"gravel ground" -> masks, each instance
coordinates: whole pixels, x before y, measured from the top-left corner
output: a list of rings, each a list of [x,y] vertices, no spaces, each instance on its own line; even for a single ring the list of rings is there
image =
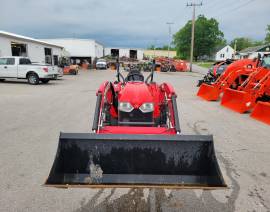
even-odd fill
[[[18,82],[14,81],[0,83],[0,192],[0,211],[72,211],[76,212],[87,211],[221,211],[270,211],[270,141],[269,126],[251,119],[248,114],[237,114],[220,106],[218,102],[206,102],[196,97],[197,87],[195,87],[197,80],[202,77],[201,73],[160,73],[155,76],[157,82],[171,82],[178,94],[178,103],[181,126],[183,134],[213,134],[217,157],[227,184],[230,185],[228,189],[210,191],[200,190],[139,189],[63,189],[47,188],[42,186],[48,174],[54,159],[60,130],[64,132],[90,132],[95,104],[95,91],[104,80],[114,80],[115,71],[107,71],[94,71],[82,72],[77,76],[64,76],[62,80],[53,81],[47,85],[30,86],[23,81]]]

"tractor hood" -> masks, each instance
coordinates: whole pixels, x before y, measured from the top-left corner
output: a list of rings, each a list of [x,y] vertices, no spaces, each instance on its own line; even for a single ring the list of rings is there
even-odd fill
[[[153,102],[153,97],[147,85],[143,82],[127,82],[123,89],[119,92],[119,102],[129,102],[134,108],[138,108],[144,103],[149,103]]]

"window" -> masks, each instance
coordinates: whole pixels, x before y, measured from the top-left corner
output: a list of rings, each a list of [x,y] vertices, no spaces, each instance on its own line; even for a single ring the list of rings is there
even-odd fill
[[[0,65],[14,65],[15,63],[15,59],[13,58],[0,58]]]
[[[270,56],[265,57],[267,56],[265,56],[262,61],[262,66],[268,68],[270,68]]]
[[[220,58],[224,58],[225,56],[225,54],[220,54]]]
[[[45,54],[45,63],[48,64],[52,64],[52,49],[50,48],[44,48]]]
[[[15,58],[7,58],[7,65],[14,65],[15,63]]]
[[[53,57],[54,61],[54,65],[57,66],[59,65],[59,60],[57,55],[54,55]]]
[[[27,58],[20,58],[19,63],[21,65],[26,65],[31,64],[31,61]]]
[[[7,58],[0,58],[0,65],[6,65],[7,63]]]
[[[20,56],[27,57],[27,45],[25,44],[13,42],[11,42],[11,46],[12,56]]]

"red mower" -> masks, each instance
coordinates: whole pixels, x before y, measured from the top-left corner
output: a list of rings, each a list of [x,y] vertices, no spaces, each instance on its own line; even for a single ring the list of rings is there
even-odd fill
[[[97,98],[93,124],[93,133],[61,133],[56,157],[49,176],[46,182],[46,186],[63,187],[143,187],[189,188],[226,187],[223,177],[216,159],[212,135],[180,135],[180,127],[176,100],[177,96],[172,86],[168,83],[157,84],[153,80],[154,68],[146,80],[139,70],[130,70],[126,78],[121,74],[118,65],[117,74],[117,80],[113,82],[105,81],[97,91]]]

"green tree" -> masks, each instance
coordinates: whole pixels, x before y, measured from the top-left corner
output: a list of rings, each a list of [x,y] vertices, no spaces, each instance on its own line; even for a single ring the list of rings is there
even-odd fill
[[[267,27],[266,32],[267,32],[265,40],[266,43],[270,43],[270,25],[267,25]]]
[[[154,50],[155,49],[155,45],[151,45],[146,49],[150,50]]]
[[[254,45],[253,41],[249,38],[241,37],[237,38],[236,38],[231,41],[230,45],[233,47],[234,47],[236,43],[236,51],[240,51],[244,49],[249,47],[254,46]]]
[[[150,46],[146,49],[151,50],[155,50],[153,49],[158,50],[168,50],[168,45],[164,45],[163,47],[156,47],[153,45]],[[170,49],[170,50],[174,51],[172,50],[175,50],[175,48],[171,46]]]
[[[196,60],[200,56],[206,56],[204,55],[211,56],[215,52],[217,47],[226,44],[226,41],[224,40],[224,36],[223,32],[219,28],[219,24],[217,20],[213,18],[209,19],[202,15],[199,15],[195,23],[195,28],[194,51],[194,56]],[[190,57],[191,34],[192,22],[188,21],[185,26],[178,31],[174,36],[174,44],[177,51],[177,55],[182,58],[186,59]]]
[[[265,44],[264,43],[264,41],[254,41],[253,44],[253,46],[257,46]]]
[[[264,43],[264,41],[255,41],[249,38],[241,37],[237,38],[236,38],[231,41],[230,45],[233,47],[234,47],[236,43],[236,50],[239,51],[240,51],[246,48],[256,46],[263,45]]]

